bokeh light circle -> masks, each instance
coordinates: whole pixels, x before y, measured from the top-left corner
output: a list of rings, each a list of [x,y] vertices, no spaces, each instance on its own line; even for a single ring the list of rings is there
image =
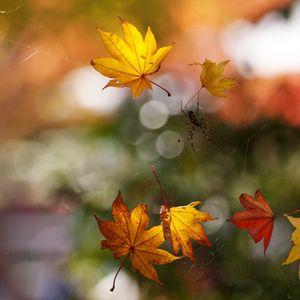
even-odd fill
[[[157,101],[149,101],[142,106],[140,110],[139,117],[140,121],[144,127],[148,128],[149,129],[156,129],[160,128],[166,124],[169,115],[167,107],[162,103]]]
[[[178,133],[173,131],[168,130],[163,132],[163,133],[159,135],[156,141],[156,147],[157,151],[161,156],[165,158],[170,159],[177,157],[183,150],[182,138]]]
[[[145,133],[138,138],[136,145],[136,149],[138,154],[143,160],[147,161],[151,161],[156,159],[160,156],[159,155],[155,146],[155,142],[157,138],[157,135],[153,133],[147,132],[149,133]]]

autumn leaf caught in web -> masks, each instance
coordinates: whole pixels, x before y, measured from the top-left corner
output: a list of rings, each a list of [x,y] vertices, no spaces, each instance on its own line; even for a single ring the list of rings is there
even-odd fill
[[[244,193],[239,198],[242,205],[243,205],[246,210],[235,213],[228,221],[233,223],[239,228],[246,228],[253,239],[256,243],[264,239],[264,253],[266,253],[273,231],[274,217],[273,213],[270,207],[266,201],[260,190],[257,190],[255,194],[255,199],[249,195]]]
[[[99,72],[105,76],[112,78],[104,88],[109,87],[129,87],[134,98],[140,95],[144,89],[152,89],[152,84],[156,85],[161,88],[170,96],[170,93],[162,87],[148,78],[148,76],[158,71],[161,64],[173,46],[168,46],[157,49],[156,40],[149,26],[146,35],[144,39],[136,27],[128,22],[120,18],[122,24],[124,39],[123,39],[116,34],[103,31],[98,28],[101,37],[105,47],[112,57],[110,58],[97,58],[91,60],[91,65]]]
[[[168,206],[166,197],[160,181],[154,166],[152,166],[152,171],[156,179],[160,188],[164,204],[161,206],[160,217],[163,230],[164,240],[169,241],[175,254],[177,254],[181,248],[184,256],[190,258],[192,262],[195,262],[195,258],[192,247],[191,240],[194,240],[202,245],[211,246],[211,244],[200,222],[204,222],[216,219],[206,212],[202,212],[194,208],[202,203],[200,201],[196,201],[184,206],[173,207],[169,208]]]
[[[149,218],[147,212],[147,206],[144,204],[140,204],[131,211],[131,214],[123,201],[120,191],[112,206],[112,212],[114,221],[105,221],[95,216],[98,223],[99,229],[106,239],[101,241],[101,249],[110,249],[116,259],[125,256],[124,260],[116,274],[111,291],[115,288],[115,280],[120,270],[124,265],[129,256],[131,257],[132,267],[146,277],[160,284],[157,273],[152,264],[165,264],[181,258],[175,256],[164,250],[158,248],[164,241],[163,233],[161,225],[156,226],[146,229],[149,224]]]
[[[203,87],[204,87],[213,95],[220,97],[226,97],[225,89],[227,90],[237,86],[237,82],[233,79],[227,78],[224,77],[224,70],[229,61],[228,60],[218,63],[213,62],[207,59],[202,63],[194,63],[190,65],[200,65],[202,68],[200,79]]]
[[[287,258],[282,264],[282,265],[286,265],[295,262],[296,260],[300,260],[300,218],[296,218],[286,215],[286,216],[292,225],[296,228],[293,233],[291,239],[293,246],[289,253],[288,257]],[[298,275],[300,280],[300,264],[299,266],[299,270]]]
[[[161,206],[160,216],[164,233],[164,238],[169,241],[176,255],[182,247],[183,255],[189,258],[194,262],[195,258],[192,247],[191,240],[194,240],[202,245],[211,246],[211,244],[201,224],[203,222],[204,222],[216,219],[210,215],[206,212],[202,212],[194,208],[202,203],[199,201],[195,201],[185,206],[181,206],[168,208],[164,205]]]

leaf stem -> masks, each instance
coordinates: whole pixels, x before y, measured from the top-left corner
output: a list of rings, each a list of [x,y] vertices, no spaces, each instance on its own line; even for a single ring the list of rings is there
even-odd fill
[[[131,253],[132,252],[129,252],[123,261],[116,273],[113,280],[113,285],[111,289],[109,290],[112,292],[114,291],[115,287],[115,285],[116,279],[121,269],[122,269],[126,262],[128,258]]]
[[[167,93],[168,97],[172,96],[171,95],[171,93],[169,91],[158,84],[149,79],[150,82],[163,90]]]
[[[156,178],[162,195],[163,201],[165,207],[168,208],[168,206],[165,194],[160,181],[154,166],[152,164],[152,172]]]
[[[191,97],[185,105],[184,108],[186,109],[188,105],[193,99],[197,94],[199,99],[199,94],[201,90],[204,86],[203,85],[199,88],[201,89],[198,89],[196,93]]]
[[[284,215],[292,215],[296,214],[300,212],[300,209],[296,209],[296,210],[285,213],[282,213],[278,215],[274,215],[276,216],[283,217],[287,217]]]

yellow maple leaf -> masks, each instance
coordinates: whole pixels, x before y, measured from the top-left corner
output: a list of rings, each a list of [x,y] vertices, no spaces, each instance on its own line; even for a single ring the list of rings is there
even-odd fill
[[[147,230],[145,229],[149,224],[149,218],[147,212],[147,206],[144,204],[140,204],[136,207],[130,213],[122,198],[120,191],[117,197],[112,204],[112,212],[114,221],[108,221],[102,220],[95,216],[100,230],[106,239],[101,241],[101,248],[104,249],[108,248],[112,251],[115,258],[118,259],[123,256],[126,256],[114,279],[112,290],[114,289],[116,276],[128,257],[131,256],[132,265],[133,269],[138,271],[146,277],[160,284],[156,271],[152,265],[155,264],[165,264],[180,258],[175,256],[164,250],[158,248],[164,241],[163,233],[161,225],[155,226]]]
[[[173,46],[168,46],[157,49],[156,40],[149,26],[144,39],[136,27],[128,22],[120,18],[122,24],[124,39],[123,39],[116,34],[103,31],[99,28],[98,31],[108,52],[111,54],[112,58],[97,58],[91,60],[91,65],[99,72],[105,76],[112,78],[104,88],[109,87],[129,87],[134,98],[141,94],[144,89],[152,89],[152,84],[157,85],[168,93],[168,97],[171,93],[146,77],[158,71],[162,62]]]
[[[164,234],[164,238],[169,241],[176,255],[181,247],[184,256],[189,257],[193,262],[195,259],[191,243],[191,239],[203,245],[211,246],[207,236],[200,222],[205,222],[210,220],[214,220],[215,218],[211,216],[206,212],[202,212],[194,208],[202,203],[200,201],[196,201],[184,206],[182,206],[169,208],[164,205],[161,206],[161,210],[160,215]]]
[[[296,218],[286,215],[286,216],[292,225],[296,228],[293,233],[291,239],[293,246],[287,258],[282,264],[282,265],[286,265],[295,262],[296,260],[300,260],[300,218]],[[299,266],[299,273],[298,275],[300,280],[300,264]]]
[[[226,65],[228,64],[229,60],[224,61],[219,63],[215,63],[207,59],[206,59],[203,64],[199,63],[194,63],[190,65],[199,65],[202,67],[202,71],[200,75],[200,79],[203,87],[204,87],[213,95],[220,97],[226,97],[225,89],[226,90],[237,86],[237,82],[233,79],[227,78],[224,77],[224,70]]]

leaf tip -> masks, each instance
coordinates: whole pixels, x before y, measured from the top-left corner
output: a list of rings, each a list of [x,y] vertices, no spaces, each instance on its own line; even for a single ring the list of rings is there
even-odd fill
[[[285,261],[282,261],[281,265],[287,265],[287,263],[288,265],[287,260],[283,260]]]
[[[123,17],[118,16],[118,17],[122,24],[125,23],[125,19],[121,18]]]
[[[255,193],[255,195],[261,195],[262,193],[261,194],[261,190],[262,189],[258,188]]]
[[[206,246],[208,247],[212,247],[213,246],[211,242],[208,240],[207,239]]]
[[[244,198],[242,197],[246,197],[244,196],[248,194],[245,193],[241,193],[239,197],[239,199]]]
[[[158,279],[154,281],[157,282],[160,286],[164,286],[164,284]]]
[[[199,62],[193,62],[195,63],[190,63],[187,65],[192,66],[198,66],[196,65],[202,66],[203,64]]]

